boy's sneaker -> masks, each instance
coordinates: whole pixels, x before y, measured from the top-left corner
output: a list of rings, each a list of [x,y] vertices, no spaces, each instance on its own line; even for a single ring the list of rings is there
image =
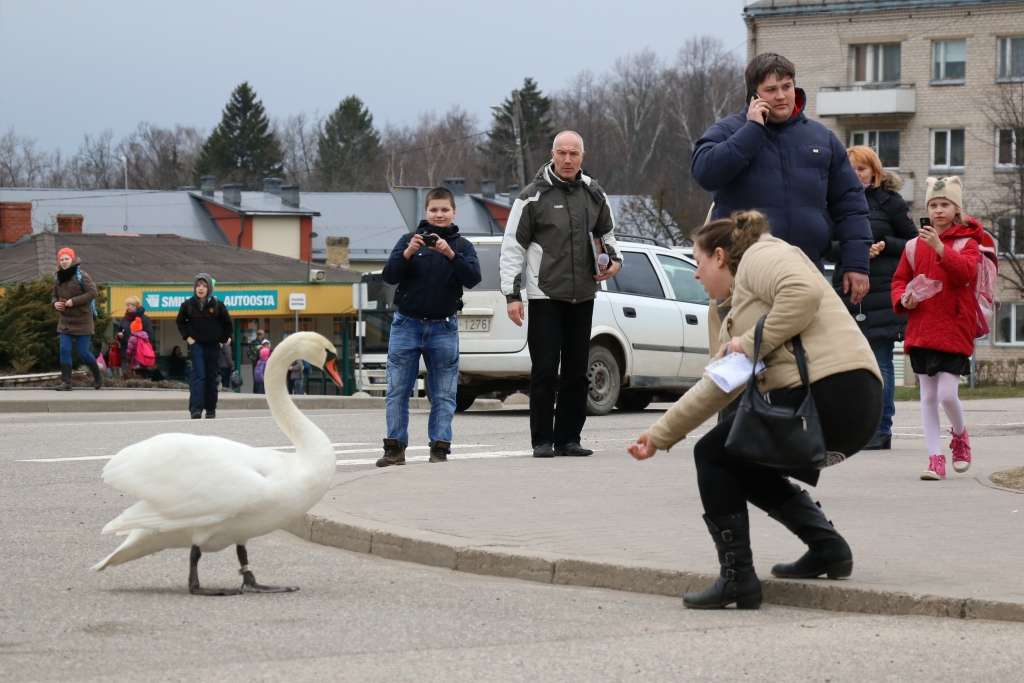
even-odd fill
[[[941,454],[929,455],[929,466],[921,475],[921,480],[942,480],[946,478],[945,465],[945,456]]]
[[[951,430],[952,439],[950,443],[950,447],[952,452],[952,462],[953,468],[956,472],[961,473],[966,472],[970,467],[972,456],[968,432],[965,427],[962,433],[956,434]]]

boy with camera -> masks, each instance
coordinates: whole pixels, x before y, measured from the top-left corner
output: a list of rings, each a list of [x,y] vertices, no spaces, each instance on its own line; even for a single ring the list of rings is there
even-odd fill
[[[474,246],[460,235],[455,224],[455,197],[448,189],[438,186],[427,193],[425,205],[426,220],[422,220],[413,234],[402,236],[396,244],[383,270],[384,282],[399,285],[395,294],[396,308],[389,338],[386,405],[387,436],[384,440],[384,455],[375,463],[379,467],[405,464],[405,452],[408,442],[408,402],[418,374],[419,360],[422,355],[427,369],[427,384],[431,405],[428,427],[430,462],[445,462],[450,451],[458,381],[458,313],[461,309],[463,288],[472,288],[481,281],[480,268]]]

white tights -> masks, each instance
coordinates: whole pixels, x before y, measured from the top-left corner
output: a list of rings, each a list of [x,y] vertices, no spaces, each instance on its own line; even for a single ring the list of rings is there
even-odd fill
[[[965,430],[965,423],[961,403],[958,397],[959,376],[946,372],[939,372],[934,376],[917,374],[920,389],[921,409],[926,446],[930,455],[943,453],[940,438],[938,407],[941,404],[954,432],[959,434]]]

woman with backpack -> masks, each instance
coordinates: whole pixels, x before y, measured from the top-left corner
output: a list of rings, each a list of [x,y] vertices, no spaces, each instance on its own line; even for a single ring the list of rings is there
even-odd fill
[[[56,273],[51,301],[58,314],[58,332],[60,340],[60,355],[61,383],[55,389],[59,391],[70,391],[72,387],[71,381],[73,346],[80,360],[88,366],[93,376],[93,387],[98,390],[102,387],[102,375],[90,348],[95,328],[95,300],[97,296],[97,289],[92,279],[82,268],[73,248],[63,247],[57,252],[58,269]]]
[[[271,343],[269,339],[263,339],[257,353],[257,360],[253,366],[253,374],[254,380],[253,389],[253,393],[258,394],[265,394],[264,381],[265,372],[267,363],[271,354]]]

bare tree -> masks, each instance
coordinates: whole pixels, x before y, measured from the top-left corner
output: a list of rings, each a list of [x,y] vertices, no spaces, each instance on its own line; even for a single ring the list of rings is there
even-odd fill
[[[646,174],[650,172],[665,130],[664,101],[665,77],[654,51],[646,50],[617,60],[611,74],[605,111],[612,133],[610,150],[617,160],[617,174],[607,182],[614,182],[624,192],[642,191]]]
[[[556,129],[569,129],[577,131],[583,137],[586,151],[584,166],[588,172],[600,179],[606,188],[611,186],[614,163],[609,144],[612,134],[608,109],[608,90],[591,71],[583,71],[574,78],[566,89],[556,93],[552,98],[552,110],[551,119]]]
[[[1016,290],[1016,299],[1024,298],[1024,83],[1000,84],[997,96],[991,99],[986,106],[986,114],[993,128],[997,162],[1000,168],[995,174],[995,191],[983,203],[986,217],[995,228],[1000,253],[999,278],[1003,286]]]
[[[457,176],[478,180],[482,164],[477,142],[487,133],[478,129],[475,117],[457,105],[440,117],[433,113],[422,114],[414,127],[386,128],[382,137],[384,172],[388,186],[411,185],[433,186],[439,184],[446,177]]]
[[[29,137],[17,135],[12,127],[0,139],[0,187],[36,187],[45,185],[51,162],[51,156],[37,149],[35,140]]]
[[[124,184],[118,181],[121,177],[121,162],[113,143],[113,132],[108,129],[94,137],[86,134],[81,145],[70,163],[70,173],[74,186],[83,189],[109,189]]]
[[[205,138],[202,132],[195,128],[178,126],[173,129],[159,127],[143,121],[136,130],[116,145],[117,159],[123,156],[127,159],[129,186],[134,188],[170,190],[190,184],[195,176],[195,163]]]
[[[315,170],[317,161],[317,142],[322,130],[322,119],[316,115],[309,117],[303,112],[275,122],[275,128],[282,147],[284,158],[284,174],[287,182],[300,184],[304,189],[315,190],[321,189]]]

